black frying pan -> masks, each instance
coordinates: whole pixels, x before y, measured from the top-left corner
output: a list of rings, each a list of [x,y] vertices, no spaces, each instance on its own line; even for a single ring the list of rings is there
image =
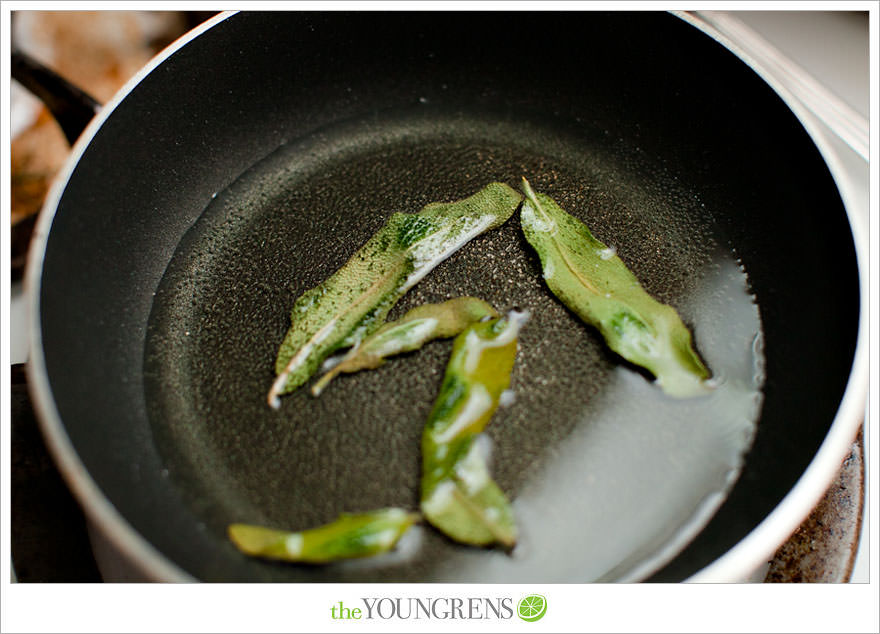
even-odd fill
[[[818,150],[784,102],[751,70],[722,46],[675,16],[653,13],[358,13],[242,13],[220,20],[165,58],[93,124],[41,225],[29,274],[37,305],[31,378],[50,446],[91,518],[147,576],[164,579],[303,581],[574,581],[688,578],[728,552],[772,513],[804,473],[832,428],[853,364],[858,330],[859,280],[853,238],[838,191]],[[503,310],[517,304],[532,310],[513,380],[518,400],[492,420],[493,475],[514,500],[524,536],[513,554],[460,547],[423,528],[401,553],[374,561],[303,567],[247,559],[228,543],[224,526],[237,520],[297,529],[330,520],[340,512],[394,505],[417,508],[420,430],[438,386],[450,343],[437,343],[375,371],[338,379],[318,400],[302,391],[286,398],[278,412],[264,406],[274,358],[294,298],[330,274],[395,211],[415,211],[430,201],[462,198],[494,179],[516,184],[522,174],[578,216],[617,251],[655,296],[679,309],[715,373],[738,393],[694,404],[665,400],[638,369],[625,364],[548,293],[514,219],[499,230],[476,239],[419,284],[394,311],[464,293],[478,294]]]

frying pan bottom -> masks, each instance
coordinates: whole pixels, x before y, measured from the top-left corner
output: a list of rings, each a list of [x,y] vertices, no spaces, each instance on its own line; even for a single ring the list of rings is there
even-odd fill
[[[156,294],[149,324],[145,362],[146,397],[154,438],[170,478],[212,545],[211,555],[179,563],[204,580],[460,582],[570,582],[644,578],[676,554],[707,522],[737,478],[760,412],[763,359],[760,316],[743,271],[709,210],[679,175],[665,172],[661,162],[584,121],[568,124],[503,113],[443,112],[426,105],[412,111],[378,113],[287,142],[217,195],[181,242]],[[393,506],[417,509],[420,471],[419,436],[442,379],[452,342],[438,341],[375,370],[338,377],[318,399],[303,389],[285,398],[277,412],[265,405],[277,348],[288,326],[293,300],[336,270],[396,211],[415,212],[429,202],[463,198],[495,180],[516,186],[521,176],[587,223],[599,239],[612,246],[654,296],[678,309],[719,385],[710,396],[687,400],[666,398],[645,374],[607,350],[599,335],[560,304],[542,282],[538,260],[520,233],[517,214],[505,226],[474,239],[411,290],[393,310],[390,319],[417,305],[466,294],[482,297],[502,311],[517,305],[530,311],[512,378],[515,402],[497,412],[487,431],[492,447],[491,472],[513,501],[521,537],[512,553],[456,545],[426,526],[411,531],[397,551],[374,559],[308,567],[254,560],[241,555],[224,537],[227,524],[240,521],[296,530],[327,522],[342,512]]]

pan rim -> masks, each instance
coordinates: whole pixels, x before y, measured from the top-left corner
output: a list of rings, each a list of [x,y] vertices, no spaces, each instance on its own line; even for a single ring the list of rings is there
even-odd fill
[[[866,220],[855,214],[850,191],[841,175],[843,169],[834,152],[805,109],[793,95],[761,69],[759,64],[744,57],[729,40],[710,26],[683,12],[671,12],[677,17],[699,29],[723,45],[767,82],[795,114],[822,155],[842,196],[853,239],[858,265],[860,301],[856,349],[843,397],[825,438],[806,469],[780,503],[747,535],[712,563],[685,580],[689,582],[740,581],[763,563],[809,514],[835,475],[864,417],[868,388],[868,291],[867,284],[868,250]],[[75,145],[62,171],[56,179],[37,222],[27,263],[25,282],[29,308],[29,360],[27,364],[28,382],[41,431],[56,464],[93,526],[131,563],[153,581],[191,582],[198,581],[150,543],[113,505],[90,475],[70,440],[52,394],[41,338],[40,294],[43,263],[53,220],[70,178],[87,147],[114,110],[143,79],[183,46],[238,12],[228,11],[219,14],[177,40],[157,55],[124,86],[90,123]]]
[[[125,84],[89,123],[74,145],[62,171],[54,181],[35,226],[26,266],[24,287],[29,299],[29,357],[26,367],[28,383],[38,423],[49,450],[64,479],[87,516],[91,526],[105,538],[130,562],[134,562],[149,579],[157,581],[190,582],[198,581],[162,553],[135,529],[104,494],[89,473],[72,444],[54,400],[46,367],[40,325],[40,294],[43,264],[49,235],[58,206],[70,179],[83,154],[97,133],[116,108],[140,82],[172,55],[198,36],[234,15],[237,11],[225,11],[213,17],[182,36],[160,52]]]
[[[844,168],[840,158],[823,133],[822,124],[810,111],[808,106],[758,60],[753,58],[725,34],[703,18],[684,11],[675,11],[675,15],[707,34],[730,51],[764,80],[793,112],[819,151],[829,169],[843,201],[855,249],[859,279],[859,320],[855,352],[843,397],[827,434],[813,458],[796,483],[767,516],[743,538],[719,558],[685,580],[696,583],[708,583],[743,579],[763,562],[770,559],[775,551],[801,524],[820,500],[840,468],[866,416],[866,408],[868,391],[869,349],[868,281],[865,272],[869,269],[868,214],[856,214],[853,188],[844,177]],[[740,559],[753,562],[752,568],[744,569]]]

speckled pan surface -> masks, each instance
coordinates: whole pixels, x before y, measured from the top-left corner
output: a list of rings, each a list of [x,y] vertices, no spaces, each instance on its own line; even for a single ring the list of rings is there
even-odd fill
[[[556,196],[618,250],[651,291],[680,308],[722,384],[711,397],[681,400],[666,397],[644,376],[607,351],[599,336],[566,310],[545,287],[536,258],[522,236],[517,215],[502,228],[475,239],[412,290],[395,310],[466,294],[482,297],[503,311],[519,305],[533,316],[522,334],[513,385],[517,400],[495,416],[491,429],[494,476],[515,501],[521,533],[520,544],[510,555],[456,545],[427,529],[417,529],[421,544],[384,559],[310,570],[245,561],[228,546],[220,551],[249,574],[277,579],[435,581],[555,581],[616,579],[661,553],[666,543],[692,536],[735,478],[758,413],[764,361],[758,312],[746,290],[745,276],[711,233],[707,213],[692,193],[666,184],[662,196],[651,196],[649,183],[663,178],[644,170],[634,173],[611,154],[532,123],[450,117],[429,111],[380,121],[353,122],[283,147],[218,195],[183,241],[157,293],[147,343],[147,400],[160,449],[164,448],[170,476],[184,482],[209,531],[222,539],[226,524],[241,521],[291,528],[322,524],[342,512],[393,506],[417,509],[420,433],[437,393],[451,345],[441,342],[375,371],[342,378],[317,400],[304,389],[285,399],[279,412],[268,409],[263,396],[272,379],[274,353],[289,323],[289,308],[297,296],[332,274],[395,210],[416,211],[429,201],[462,198],[493,179],[514,183],[521,173]],[[688,449],[681,450],[679,437],[689,437]],[[571,540],[583,540],[574,555]]]
[[[58,204],[41,271],[40,330],[53,403],[80,464],[123,519],[125,541],[136,533],[182,570],[202,580],[573,581],[686,578],[730,549],[778,504],[813,458],[837,411],[852,361],[858,305],[852,238],[836,189],[815,147],[786,106],[741,62],[693,28],[666,14],[538,14],[498,30],[490,14],[358,14],[240,14],[218,23],[147,75],[107,118],[82,153]],[[609,354],[597,336],[558,303],[542,285],[537,262],[518,232],[517,219],[471,242],[420,283],[396,308],[393,317],[418,303],[466,293],[480,295],[502,310],[517,305],[532,310],[513,378],[516,400],[488,427],[494,450],[491,472],[513,500],[523,537],[513,555],[454,546],[425,528],[398,554],[382,560],[306,569],[245,559],[224,538],[225,523],[239,520],[298,529],[341,512],[417,503],[419,433],[441,377],[449,342],[438,342],[374,371],[339,379],[317,400],[300,390],[274,412],[264,405],[274,359],[294,299],[339,267],[394,211],[414,212],[430,201],[460,199],[496,179],[515,185],[522,175],[584,221],[629,264],[651,293],[676,307],[694,331],[697,347],[723,384],[711,398],[684,402],[664,399],[642,373]]]

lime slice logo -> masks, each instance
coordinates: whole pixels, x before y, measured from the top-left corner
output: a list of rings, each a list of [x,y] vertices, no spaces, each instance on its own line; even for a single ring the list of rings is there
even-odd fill
[[[547,602],[544,596],[538,595],[529,595],[520,600],[518,607],[518,615],[523,621],[530,622],[538,621],[545,615],[547,608]]]

